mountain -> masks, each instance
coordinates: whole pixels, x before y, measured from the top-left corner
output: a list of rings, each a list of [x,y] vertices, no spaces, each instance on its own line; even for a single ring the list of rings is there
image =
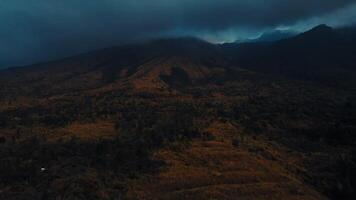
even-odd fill
[[[334,29],[325,25],[320,25],[308,31],[289,38],[276,41],[225,44],[221,45],[215,45],[196,38],[184,38],[155,40],[145,43],[121,46],[98,50],[64,59],[25,67],[11,68],[0,71],[0,86],[14,94],[30,94],[35,92],[40,95],[98,89],[102,90],[123,89],[134,89],[138,91],[164,91],[175,90],[187,86],[203,84],[216,84],[235,79],[241,71],[246,70],[280,76],[280,75],[303,80],[309,80],[338,85],[346,85],[355,80],[356,68],[355,70],[356,55],[352,52],[356,52],[356,28],[350,27]]]
[[[301,79],[318,80],[332,80],[335,78],[344,77],[353,79],[356,70],[355,66],[356,56],[353,52],[356,52],[356,29],[352,27],[336,29],[331,28],[326,25],[320,25],[310,30],[290,38],[274,42],[244,43],[246,44],[226,44],[222,46],[228,56],[237,65],[246,68],[268,73],[285,75]]]
[[[30,66],[6,69],[0,72],[0,199],[227,199],[298,199],[313,200],[336,199],[355,199],[356,193],[356,108],[355,81],[355,28],[334,29],[323,25],[293,37],[277,41],[216,45],[194,38],[162,39],[144,43],[107,48],[55,61]],[[343,87],[335,87],[336,79]]]
[[[236,41],[234,42],[239,44],[243,43],[247,43],[264,42],[272,42],[276,41],[293,37],[294,36],[298,34],[295,32],[289,31],[275,30],[271,30],[273,31],[268,31],[264,32],[258,37],[254,39],[249,39]]]
[[[355,76],[355,67],[356,55],[352,52],[356,52],[356,29],[352,27],[334,29],[325,25],[320,25],[308,31],[292,37],[276,41],[271,40],[262,42],[236,43],[216,45],[194,38],[162,39],[140,44],[128,45],[109,48],[91,52],[56,61],[24,67],[12,68],[0,71],[0,86],[5,87],[13,93],[32,93],[36,89],[38,94],[51,94],[74,91],[115,88],[130,88],[151,91],[175,89],[190,85],[214,83],[231,80],[243,69],[275,75],[281,75],[298,79],[319,81],[323,82],[348,84],[348,81],[353,81]],[[274,38],[268,36],[281,34],[279,33],[267,33],[263,38]]]
[[[13,89],[15,93],[30,93],[36,88],[42,88],[38,92],[39,94],[58,93],[66,91],[76,91],[108,87],[115,88],[119,87],[124,89],[128,87],[145,90],[153,89],[158,90],[166,88],[182,86],[189,84],[195,84],[223,79],[232,75],[231,71],[236,71],[229,64],[224,57],[223,51],[217,46],[195,38],[180,38],[176,39],[165,39],[152,41],[147,43],[114,47],[100,50],[56,61],[26,67],[12,68],[7,69],[0,72],[0,83],[9,90]]]

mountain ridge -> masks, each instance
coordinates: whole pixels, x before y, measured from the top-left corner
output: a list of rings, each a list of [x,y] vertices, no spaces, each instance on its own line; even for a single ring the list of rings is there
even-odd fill
[[[351,53],[355,51],[356,41],[354,37],[356,30],[351,28],[347,29],[342,28],[334,29],[326,25],[319,25],[310,30],[293,37],[274,42],[237,44],[229,44],[222,47],[230,59],[237,65],[241,67],[270,74],[276,74],[299,79],[315,80],[325,82],[336,79],[332,76],[338,74],[337,77],[348,77],[351,81],[354,76],[356,68],[354,64],[356,59],[355,55]]]
[[[230,72],[245,69],[264,73],[282,75],[299,79],[319,80],[333,80],[333,74],[337,72],[341,76],[353,77],[355,68],[353,64],[356,58],[352,53],[356,45],[356,40],[352,34],[356,32],[353,28],[334,29],[326,25],[320,25],[293,37],[272,42],[257,42],[251,43],[215,45],[200,39],[190,37],[153,40],[145,43],[120,46],[102,49],[55,61],[25,67],[11,68],[0,71],[1,83],[6,85],[10,83],[21,82],[29,84],[34,84],[40,87],[55,81],[58,85],[67,85],[63,88],[96,88],[119,81],[136,78],[143,78],[134,74],[146,67],[155,72],[145,74],[152,78],[153,73],[157,82],[173,82],[170,77],[172,72],[180,74],[183,82],[188,83],[205,82],[202,80],[213,80],[215,75],[219,74],[220,80],[227,79],[222,77],[231,77]],[[159,61],[165,60],[163,64],[157,64],[156,70],[154,66],[147,67],[152,60]],[[206,71],[197,76],[198,71]],[[190,69],[183,63],[189,63]]]

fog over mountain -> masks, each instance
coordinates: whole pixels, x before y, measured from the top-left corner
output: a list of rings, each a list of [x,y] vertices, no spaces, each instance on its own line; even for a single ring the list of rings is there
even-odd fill
[[[18,65],[25,65],[37,62],[59,58],[99,48],[155,38],[178,36],[193,36],[202,38],[211,42],[229,42],[243,39],[254,38],[264,32],[278,29],[303,31],[321,23],[327,23],[333,26],[341,26],[355,23],[356,4],[354,0],[322,0],[306,1],[294,0],[290,1],[278,0],[259,1],[255,0],[207,0],[201,1],[179,0],[154,0],[150,1],[138,0],[95,0],[91,1],[73,0],[64,0],[60,1],[46,0],[2,0],[0,7],[0,68]]]
[[[356,0],[86,0],[0,0],[0,200],[122,200],[203,200],[208,199],[231,200],[356,200]]]

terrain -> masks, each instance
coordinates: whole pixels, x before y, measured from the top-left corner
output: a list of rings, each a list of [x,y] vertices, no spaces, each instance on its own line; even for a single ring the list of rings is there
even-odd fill
[[[356,195],[356,171],[355,142],[356,103],[355,32],[354,28],[335,29],[322,25],[307,32],[277,41],[216,45],[194,38],[165,39],[139,44],[114,47],[87,53],[56,61],[23,67],[15,67],[0,71],[0,199],[204,199],[353,199]]]

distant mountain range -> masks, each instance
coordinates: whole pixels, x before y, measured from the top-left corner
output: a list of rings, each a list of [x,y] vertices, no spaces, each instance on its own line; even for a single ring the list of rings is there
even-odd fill
[[[0,84],[7,85],[16,85],[21,84],[25,88],[41,88],[41,92],[49,92],[78,90],[111,87],[126,87],[145,90],[160,90],[169,88],[194,84],[214,83],[233,79],[235,75],[243,69],[260,73],[275,75],[281,75],[296,79],[311,80],[337,84],[355,80],[356,68],[356,27],[334,29],[325,25],[320,25],[306,32],[281,40],[281,36],[285,37],[289,34],[271,33],[259,38],[265,42],[236,43],[216,45],[194,38],[187,38],[156,40],[148,43],[115,47],[95,51],[65,59],[31,66],[7,69],[0,72]]]

